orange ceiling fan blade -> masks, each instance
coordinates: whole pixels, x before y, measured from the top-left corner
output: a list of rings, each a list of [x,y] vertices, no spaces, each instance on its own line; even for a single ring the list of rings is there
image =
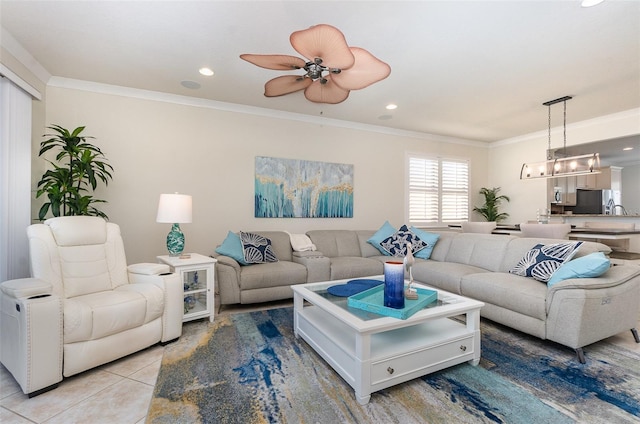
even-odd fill
[[[269,80],[265,85],[265,91],[264,95],[267,97],[276,97],[302,90],[308,87],[313,82],[308,78],[303,78],[302,76],[286,75],[287,76],[282,76]]]
[[[260,67],[275,70],[292,70],[304,68],[306,62],[302,59],[297,57],[286,55],[269,55],[247,54],[241,54],[240,58]]]
[[[352,47],[351,50],[355,58],[355,64],[346,71],[331,76],[336,85],[348,90],[356,90],[364,88],[389,76],[391,71],[390,65],[378,59],[366,50],[358,47]]]
[[[291,34],[290,41],[294,49],[306,58],[313,62],[315,58],[321,58],[323,65],[331,68],[346,69],[352,67],[355,60],[343,34],[336,28],[332,26],[324,24],[316,25],[304,30],[297,31]]]
[[[347,99],[349,95],[349,91],[342,88],[333,82],[330,77],[327,77],[327,82],[323,84],[319,80],[315,81],[307,87],[304,93],[305,97],[310,101],[317,103],[337,104],[342,102]]]

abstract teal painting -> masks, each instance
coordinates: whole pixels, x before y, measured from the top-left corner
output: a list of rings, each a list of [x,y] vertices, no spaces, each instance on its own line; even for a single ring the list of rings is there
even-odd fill
[[[300,217],[305,218],[353,218],[353,165],[258,156],[255,160],[255,217],[286,218]]]

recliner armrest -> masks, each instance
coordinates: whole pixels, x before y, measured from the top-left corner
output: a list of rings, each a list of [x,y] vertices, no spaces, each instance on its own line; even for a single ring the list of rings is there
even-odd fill
[[[129,274],[152,275],[157,275],[165,273],[170,273],[170,269],[169,265],[164,264],[148,263],[140,263],[136,264],[132,264],[127,267]]]
[[[16,279],[3,282],[0,286],[3,293],[10,297],[18,299],[23,298],[29,298],[45,296],[53,294],[53,288],[52,284],[36,278],[24,278],[20,279]]]

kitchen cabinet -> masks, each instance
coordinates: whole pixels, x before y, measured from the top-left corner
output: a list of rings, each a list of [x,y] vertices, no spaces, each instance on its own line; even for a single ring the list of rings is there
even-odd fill
[[[621,190],[621,175],[622,167],[611,166],[602,168],[599,174],[582,175],[574,177],[568,177],[569,179],[574,178],[576,182],[575,187],[581,189],[612,190]]]

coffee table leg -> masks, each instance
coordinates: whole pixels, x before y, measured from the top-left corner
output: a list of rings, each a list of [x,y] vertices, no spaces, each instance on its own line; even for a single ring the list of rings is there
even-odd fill
[[[466,323],[467,329],[473,333],[474,355],[473,359],[468,362],[475,367],[479,364],[481,355],[481,344],[480,321],[480,313],[479,309],[477,309],[466,313]]]
[[[296,338],[299,338],[299,332],[298,334],[299,324],[298,315],[302,312],[304,301],[303,297],[296,292],[294,292],[294,328],[294,334]]]
[[[364,405],[368,404],[370,400],[371,395],[370,394],[366,396],[360,396],[357,392],[356,394],[356,400],[357,400],[359,404]]]

